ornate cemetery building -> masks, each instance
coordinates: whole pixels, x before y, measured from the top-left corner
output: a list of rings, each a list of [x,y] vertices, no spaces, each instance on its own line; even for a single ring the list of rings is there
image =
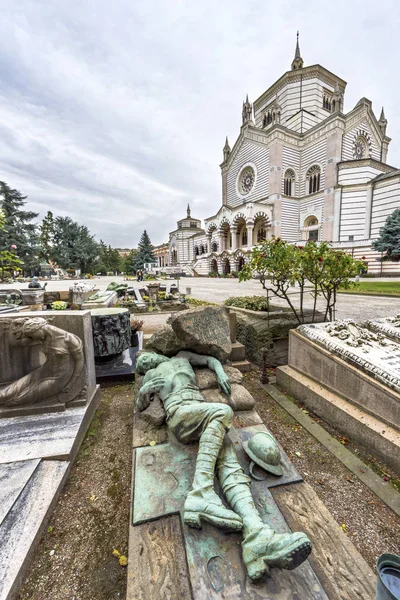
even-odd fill
[[[371,101],[362,97],[350,112],[344,113],[345,81],[320,65],[304,66],[297,39],[295,56],[290,69],[251,105],[247,96],[242,108],[242,124],[239,136],[231,149],[226,138],[221,166],[222,182],[222,205],[215,214],[207,218],[203,230],[200,221],[191,217],[189,206],[187,218],[179,220],[177,229],[169,235],[170,263],[205,275],[212,271],[226,273],[240,270],[250,249],[259,242],[274,235],[289,241],[327,240],[335,247],[348,250],[357,258],[365,257],[369,272],[392,272],[400,268],[394,263],[379,263],[379,254],[371,249],[371,241],[376,238],[388,215],[400,206],[400,170],[386,164],[390,138],[386,135],[387,123],[383,108],[378,119],[372,109]]]

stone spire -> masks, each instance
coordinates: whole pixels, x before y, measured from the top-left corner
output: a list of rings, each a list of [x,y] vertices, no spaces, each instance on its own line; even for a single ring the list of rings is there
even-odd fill
[[[331,101],[332,111],[332,113],[337,112],[342,112],[343,108],[343,94],[340,90],[338,81],[337,80],[335,86]]]
[[[292,70],[301,69],[303,66],[303,60],[301,57],[299,45],[299,31],[297,31],[297,40],[296,45],[295,56],[292,62],[291,66]]]
[[[190,206],[188,203],[187,210],[187,218],[190,218],[191,216],[191,211]]]
[[[382,106],[381,114],[378,123],[380,129],[383,136],[387,135],[386,134],[386,130],[388,121],[387,120],[384,113],[384,109]]]
[[[226,162],[228,160],[231,150],[230,146],[229,145],[228,138],[226,135],[226,140],[225,145],[223,149],[224,162]]]
[[[242,109],[242,124],[249,123],[247,122],[252,121],[253,106],[252,105],[249,101],[248,96],[248,94],[246,94],[246,100],[243,104]]]

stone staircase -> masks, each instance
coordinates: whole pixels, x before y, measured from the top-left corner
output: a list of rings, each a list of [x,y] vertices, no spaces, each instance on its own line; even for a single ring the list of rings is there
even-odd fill
[[[208,276],[209,270],[209,268],[207,263],[208,262],[203,259],[199,259],[193,264],[193,269],[196,275],[205,277]]]

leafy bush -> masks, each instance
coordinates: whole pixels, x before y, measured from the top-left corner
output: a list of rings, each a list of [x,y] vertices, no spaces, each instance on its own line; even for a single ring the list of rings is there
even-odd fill
[[[228,298],[225,302],[225,306],[231,306],[256,311],[269,311],[269,302],[267,298],[263,296],[244,296],[242,297],[234,297]]]
[[[215,303],[196,299],[189,296],[186,297],[186,302],[194,306],[207,306],[209,305],[214,306],[217,304]]]
[[[67,302],[63,301],[56,301],[51,304],[52,311],[53,310],[67,310],[69,306]]]
[[[166,292],[158,292],[158,300],[162,301],[166,299]]]
[[[325,305],[324,321],[333,318],[337,295],[339,288],[348,289],[353,285],[351,279],[360,273],[364,265],[363,261],[355,261],[348,252],[332,249],[328,242],[320,242],[308,241],[303,245],[297,246],[275,237],[252,249],[250,259],[243,267],[239,274],[239,278],[241,282],[257,277],[265,290],[269,290],[277,297],[285,299],[300,325],[305,322],[304,302],[305,294],[310,293],[314,300],[312,323],[315,319],[318,297],[323,298]],[[296,305],[292,300],[291,287],[296,284],[299,290],[296,294]]]

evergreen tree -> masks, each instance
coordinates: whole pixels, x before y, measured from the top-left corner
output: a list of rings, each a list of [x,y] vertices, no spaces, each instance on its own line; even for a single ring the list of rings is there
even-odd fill
[[[19,258],[23,263],[23,268],[25,272],[30,273],[37,269],[39,265],[38,252],[39,254],[39,241],[37,229],[37,225],[31,222],[39,215],[37,213],[23,210],[26,198],[17,190],[11,188],[4,182],[0,182],[0,208],[3,214],[4,222],[4,226],[0,231],[0,252],[9,252],[14,245]]]
[[[381,259],[385,261],[400,261],[400,209],[395,209],[392,214],[388,216],[384,225],[380,230],[379,239],[372,241],[372,246],[375,250],[387,253]]]
[[[52,212],[48,211],[46,216],[44,217],[40,226],[40,234],[39,238],[40,242],[40,258],[41,258],[47,261],[51,258],[51,252],[54,241],[54,217]]]
[[[145,229],[139,241],[138,249],[133,265],[133,269],[135,272],[140,269],[142,270],[144,268],[144,264],[152,262],[155,262],[155,257],[153,252],[154,248],[148,235]]]

